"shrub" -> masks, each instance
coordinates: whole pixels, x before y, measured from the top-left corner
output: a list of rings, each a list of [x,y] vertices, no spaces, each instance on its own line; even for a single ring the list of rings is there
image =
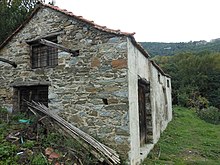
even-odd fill
[[[210,107],[201,109],[202,110],[197,110],[197,113],[200,118],[210,123],[215,124],[220,124],[220,110],[218,108],[211,106]]]
[[[206,98],[201,96],[200,94],[199,96],[199,92],[195,92],[187,93],[185,92],[178,95],[178,104],[181,106],[188,107],[197,108],[195,109],[200,109],[207,108],[209,103],[209,102]]]
[[[201,96],[200,94],[199,96],[191,97],[193,98],[189,99],[188,104],[189,107],[197,108],[200,109],[207,108],[209,103],[209,102],[206,98]]]
[[[0,124],[6,121],[7,117],[6,117],[8,113],[6,109],[1,107],[0,105]]]
[[[180,95],[179,93],[177,97],[178,101],[178,105],[185,107],[186,107],[189,99],[189,95],[186,93],[181,93]]]

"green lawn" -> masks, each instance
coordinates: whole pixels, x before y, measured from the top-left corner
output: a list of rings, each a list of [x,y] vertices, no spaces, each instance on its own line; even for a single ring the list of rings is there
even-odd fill
[[[183,165],[187,164],[192,165],[220,165],[220,125],[216,125],[210,124],[202,120],[197,117],[195,111],[188,109],[180,107],[174,107],[173,116],[173,120],[169,123],[168,127],[162,135],[158,143],[157,144],[142,164],[144,165],[148,165],[152,164],[157,165],[168,165],[172,164]]]

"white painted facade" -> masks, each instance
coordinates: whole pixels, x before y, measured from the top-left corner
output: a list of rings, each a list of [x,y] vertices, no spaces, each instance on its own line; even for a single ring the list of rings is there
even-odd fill
[[[158,68],[154,66],[152,62],[137,49],[128,38],[127,46],[128,48],[128,81],[129,113],[129,117],[130,139],[130,147],[131,149],[129,154],[130,164],[133,165],[139,164],[148,154],[153,147],[155,143],[159,140],[161,132],[165,129],[168,123],[172,118],[172,112],[171,89],[171,81],[170,77],[162,74]],[[146,79],[150,84],[150,95],[152,116],[153,138],[153,144],[147,144],[142,147],[140,145],[139,119],[138,100],[138,78]]]

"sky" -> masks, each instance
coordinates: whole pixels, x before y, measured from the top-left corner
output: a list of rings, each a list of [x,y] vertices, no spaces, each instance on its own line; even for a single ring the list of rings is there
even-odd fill
[[[212,39],[220,38],[220,0],[56,0],[55,5],[63,9],[67,9],[77,15],[93,21],[97,24],[116,30],[119,29],[124,32],[135,32],[134,38],[139,42],[184,42],[204,40],[209,41]]]

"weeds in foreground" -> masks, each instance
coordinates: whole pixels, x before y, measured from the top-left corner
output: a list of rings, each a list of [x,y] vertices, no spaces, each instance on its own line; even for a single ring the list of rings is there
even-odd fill
[[[31,116],[28,117],[28,120],[25,114],[16,114],[16,116],[6,113],[8,112],[0,107],[0,164],[7,165],[11,164],[16,165],[24,165],[28,164],[33,165],[46,165],[59,163],[60,164],[71,165],[75,163],[78,164],[100,164],[97,159],[92,156],[89,151],[85,150],[77,141],[61,132],[60,131],[58,126],[50,121],[47,117],[42,120],[38,118]],[[23,122],[30,120],[31,122],[24,123],[18,122],[21,118]]]

